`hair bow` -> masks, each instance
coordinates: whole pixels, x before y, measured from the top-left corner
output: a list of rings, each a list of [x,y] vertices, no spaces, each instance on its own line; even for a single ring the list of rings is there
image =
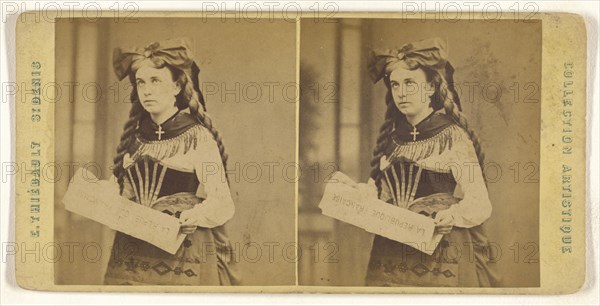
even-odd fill
[[[447,61],[446,42],[440,38],[433,38],[412,43],[406,44],[399,49],[381,49],[373,50],[369,53],[368,64],[368,71],[370,76],[374,83],[377,83],[384,75],[388,74],[403,63],[409,67],[413,67],[418,64],[436,69],[442,69],[446,68]]]
[[[193,55],[189,45],[189,41],[184,38],[174,39],[151,43],[144,48],[115,48],[113,55],[113,64],[115,72],[119,80],[121,80],[131,73],[131,69],[132,63],[140,59],[147,58],[159,58],[165,61],[166,63],[187,73],[193,72],[193,66],[196,66],[193,60]]]

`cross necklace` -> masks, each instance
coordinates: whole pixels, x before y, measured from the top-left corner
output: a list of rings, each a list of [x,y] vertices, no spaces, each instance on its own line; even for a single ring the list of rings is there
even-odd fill
[[[412,136],[412,141],[415,142],[417,137],[420,133],[417,129],[416,125],[409,124],[413,127],[412,132],[408,133]],[[420,121],[417,125],[421,123],[426,121],[436,114],[436,111],[431,111],[431,113],[426,117]]]
[[[162,127],[162,124],[164,124],[172,119],[177,115],[179,114],[180,110],[178,109],[176,113],[171,116],[171,117],[166,120],[161,124],[157,124],[158,126],[158,130],[153,133],[157,134],[157,139],[160,140],[162,139],[162,135],[166,133],[165,132]]]
[[[162,135],[166,132],[162,130],[162,126],[160,125],[158,125],[158,130],[154,132],[156,133],[154,134],[157,134],[158,140],[161,140]]]
[[[413,141],[416,141],[416,138],[418,134],[419,136],[420,132],[418,132],[416,126],[413,126],[413,131],[409,133],[412,135],[413,139]]]

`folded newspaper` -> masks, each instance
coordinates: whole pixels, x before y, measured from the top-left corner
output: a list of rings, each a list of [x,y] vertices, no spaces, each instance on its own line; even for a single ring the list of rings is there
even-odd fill
[[[352,180],[341,172],[336,172],[326,186],[324,194],[319,206],[323,214],[336,219],[359,227],[367,231],[408,245],[431,256],[443,236],[434,233],[435,227],[434,220],[425,216],[397,206],[391,205],[376,198],[365,194],[358,189],[351,186]]]

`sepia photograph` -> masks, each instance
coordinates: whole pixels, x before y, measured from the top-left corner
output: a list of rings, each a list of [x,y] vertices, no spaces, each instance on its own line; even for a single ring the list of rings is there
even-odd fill
[[[300,164],[314,174],[301,177],[299,189],[299,243],[319,255],[303,257],[299,265],[299,280],[302,285],[327,286],[423,287],[540,287],[539,248],[539,198],[541,63],[542,45],[541,22],[466,20],[455,21],[357,18],[344,18],[321,24],[303,19],[301,37],[301,89],[299,139]]]
[[[54,263],[55,283],[62,285],[163,285],[178,286],[295,285],[295,248],[282,249],[295,241],[295,215],[294,184],[281,175],[268,175],[265,164],[280,172],[283,166],[295,162],[295,52],[295,23],[279,19],[244,22],[228,19],[193,18],[140,18],[134,23],[117,23],[108,17],[92,22],[85,18],[57,20],[56,29],[56,81],[68,89],[55,104],[56,163],[69,169],[63,179],[55,182],[54,233],[56,242],[71,245],[84,255]],[[269,246],[284,255],[268,256]]]
[[[93,18],[84,10],[44,18],[45,11],[14,14],[14,82],[3,83],[10,94],[13,129],[7,132],[16,146],[2,171],[11,189],[2,249],[7,293],[26,304],[53,293],[59,299],[69,295],[73,304],[88,298],[110,304],[142,296],[150,303],[177,303],[177,298],[198,300],[182,293],[207,293],[200,300],[214,304],[235,302],[231,292],[257,303],[283,302],[298,303],[313,296],[336,302],[378,299],[396,303],[420,293],[425,304],[451,302],[450,295],[468,295],[470,303],[485,303],[489,297],[515,295],[538,302],[541,295],[578,299],[593,294],[595,233],[593,195],[589,193],[590,150],[589,108],[593,68],[595,44],[589,40],[595,29],[579,12],[497,14],[476,11],[450,18],[447,12],[373,11],[320,11],[335,7],[330,3],[314,3],[304,12],[298,8],[257,12],[255,4],[225,10],[226,5],[207,4],[202,11],[137,11],[132,15],[109,15]]]

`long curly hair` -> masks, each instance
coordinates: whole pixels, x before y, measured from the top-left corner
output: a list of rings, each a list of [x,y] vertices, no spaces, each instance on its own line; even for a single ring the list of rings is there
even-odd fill
[[[454,71],[453,67],[449,64],[447,64],[443,77],[438,70],[414,63],[398,69],[405,69],[412,70],[421,69],[425,74],[426,80],[432,87],[433,93],[430,97],[430,106],[436,111],[443,108],[445,112],[455,123],[466,131],[470,138],[474,146],[480,166],[483,171],[484,163],[484,154],[477,135],[469,125],[467,120],[461,111],[460,100],[454,85],[453,75]],[[375,180],[378,189],[381,189],[381,181],[382,173],[380,169],[380,161],[391,141],[391,135],[394,128],[394,124],[400,120],[405,120],[405,116],[398,109],[394,102],[392,94],[390,79],[389,74],[384,76],[383,80],[387,89],[387,93],[385,98],[386,108],[384,123],[380,127],[372,159],[370,164],[371,168],[370,177]]]
[[[123,164],[123,158],[135,141],[135,136],[139,123],[144,117],[149,115],[143,108],[139,100],[136,85],[136,79],[135,75],[138,69],[146,65],[156,69],[168,68],[172,75],[172,79],[182,88],[176,97],[175,105],[181,110],[188,108],[197,121],[209,130],[217,144],[222,161],[223,167],[226,168],[228,156],[225,151],[225,148],[221,137],[214,125],[211,118],[207,112],[204,98],[198,84],[197,76],[199,71],[195,63],[190,76],[183,71],[174,67],[157,57],[151,57],[142,59],[132,63],[132,71],[129,75],[129,80],[132,85],[132,89],[130,97],[132,104],[129,114],[129,117],[124,126],[117,149],[117,153],[113,161],[113,173],[120,187],[120,192],[123,193],[125,171]]]

